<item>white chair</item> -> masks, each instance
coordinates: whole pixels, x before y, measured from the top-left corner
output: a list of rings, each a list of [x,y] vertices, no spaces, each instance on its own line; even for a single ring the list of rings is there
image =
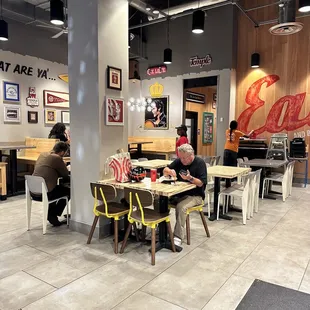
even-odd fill
[[[237,158],[237,167],[240,167],[240,164],[244,162],[245,161],[241,158]],[[241,177],[239,177],[241,176],[237,177],[237,183],[240,184],[241,184]],[[243,165],[242,167],[244,167]]]
[[[292,186],[293,182],[294,170],[295,161],[293,161],[291,167],[290,165],[290,169],[288,181],[289,194],[291,197],[292,191]]]
[[[249,161],[248,157],[243,157],[244,162],[245,162]]]
[[[42,195],[43,211],[43,234],[46,234],[47,223],[48,211],[49,204],[56,202],[56,203],[60,200],[65,199],[66,201],[67,215],[67,226],[69,225],[68,202],[68,197],[66,196],[61,197],[57,199],[52,200],[48,200],[47,191],[47,187],[45,181],[42,177],[27,175],[25,176],[26,182],[25,180],[26,196],[27,218],[27,230],[30,230],[31,214],[32,200],[33,200],[30,194],[30,192],[34,194],[41,195]]]
[[[211,206],[210,193],[211,195],[214,191],[214,181],[213,177],[209,176],[208,177],[208,172],[207,174],[207,185],[205,191],[205,206],[207,203],[208,211],[208,217],[210,217],[211,213]],[[206,163],[207,171],[210,166],[210,164],[208,163]]]
[[[255,184],[256,182],[254,189],[254,200],[253,207],[251,215],[253,218],[253,210],[254,210],[256,214],[258,212],[259,196],[259,192],[261,176],[262,169],[259,169],[254,172],[256,175],[255,180]]]
[[[138,158],[138,160],[139,162],[148,161],[148,158]]]
[[[221,198],[226,198],[226,196],[234,198],[238,198],[241,199],[241,202],[243,221],[244,226],[246,223],[246,219],[251,217],[250,216],[250,210],[253,197],[252,187],[252,183],[255,182],[255,173],[251,173],[243,177],[244,187],[240,185],[232,186],[223,190],[219,193],[218,205],[217,214],[217,221],[219,218],[219,211]]]
[[[262,199],[264,198],[264,194],[266,189],[268,193],[269,187],[269,182],[271,187],[273,182],[281,183],[282,187],[282,196],[283,202],[289,196],[291,183],[292,179],[293,169],[295,162],[293,161],[288,164],[288,165],[284,173],[285,174],[275,173],[274,173],[264,179],[263,184],[262,195]]]

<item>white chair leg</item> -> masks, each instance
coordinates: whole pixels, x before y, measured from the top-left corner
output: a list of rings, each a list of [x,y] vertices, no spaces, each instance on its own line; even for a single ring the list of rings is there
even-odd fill
[[[222,196],[220,193],[218,197],[217,213],[217,220],[219,220],[219,214],[220,204],[220,200]]]
[[[211,194],[207,193],[207,198],[208,212],[208,217],[212,216],[211,215],[211,208],[210,199],[210,195]]]
[[[242,199],[242,213],[243,221],[243,225],[246,225],[247,215],[247,203],[244,203],[244,199]]]
[[[31,218],[31,213],[32,201],[29,190],[27,185],[27,181],[26,183],[26,200],[27,216],[27,228],[28,232],[30,230]]]
[[[43,201],[43,235],[45,235],[46,234],[47,226],[48,209],[49,206],[47,201]]]
[[[285,182],[283,182],[282,185],[282,195],[283,201],[284,203],[286,198],[287,192],[287,190]]]
[[[266,180],[264,179],[263,183],[262,194],[262,199],[264,199],[264,195],[265,187]]]

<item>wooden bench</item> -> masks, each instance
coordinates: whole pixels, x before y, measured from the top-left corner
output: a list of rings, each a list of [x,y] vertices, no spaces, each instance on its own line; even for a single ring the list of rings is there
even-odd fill
[[[40,154],[46,152],[50,152],[53,148],[55,144],[60,141],[58,139],[36,138],[26,137],[25,140],[25,144],[31,146],[36,146],[36,148],[23,150],[18,156],[17,158],[20,163],[28,165],[34,166]],[[64,157],[64,161],[67,163],[70,162],[70,157]]]
[[[176,138],[174,137],[138,137],[130,136],[132,137],[128,137],[128,143],[142,142],[146,142],[150,141],[154,142],[150,144],[146,144],[142,145],[142,153],[145,154],[150,154],[159,155],[164,157],[164,159],[169,160],[170,156],[175,154],[176,153],[175,148],[176,142]]]
[[[7,184],[6,171],[6,167],[7,163],[3,162],[0,162],[0,196],[1,200],[5,200],[7,195]]]

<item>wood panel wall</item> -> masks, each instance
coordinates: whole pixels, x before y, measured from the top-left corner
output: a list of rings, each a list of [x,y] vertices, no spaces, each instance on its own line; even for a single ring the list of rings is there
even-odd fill
[[[198,112],[198,131],[200,131],[200,135],[198,135],[197,140],[197,154],[202,155],[214,156],[216,151],[216,109],[212,109],[213,94],[217,92],[216,86],[210,86],[206,87],[202,87],[190,88],[184,90],[186,91],[190,91],[205,95],[206,100],[205,104],[199,104],[190,102],[186,102],[186,111]],[[214,114],[214,122],[213,143],[204,144],[202,143],[203,127],[203,112],[210,112]]]
[[[272,25],[267,25],[257,28],[239,11],[238,16],[238,38],[237,81],[236,116],[242,130],[247,131],[254,129],[261,136],[269,138],[273,133],[280,132],[288,133],[289,139],[294,138],[294,134],[305,136],[306,142],[309,145],[310,133],[310,38],[309,34],[310,28],[310,17],[301,18],[296,20],[303,23],[304,27],[299,33],[286,36],[275,36],[270,34],[268,30]],[[253,11],[250,15],[257,21],[264,21],[277,18],[278,14],[278,5],[273,6]],[[270,0],[244,0],[243,4],[246,9],[266,4],[270,4]],[[261,58],[259,69],[251,69],[250,64],[251,53],[258,52]],[[303,164],[297,164],[297,171],[303,171]],[[258,106],[256,110],[251,113],[250,108],[254,105]]]

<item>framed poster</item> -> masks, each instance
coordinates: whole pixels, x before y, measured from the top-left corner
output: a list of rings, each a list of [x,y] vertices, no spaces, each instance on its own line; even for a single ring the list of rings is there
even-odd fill
[[[19,84],[15,83],[7,82],[8,81],[3,81],[3,101],[8,102],[15,103],[19,103],[20,101],[20,91]]]
[[[7,123],[20,123],[21,118],[20,117],[20,107],[12,106],[8,105],[4,105],[4,122]]]
[[[69,125],[70,123],[70,111],[61,111],[61,122],[64,124]]]
[[[121,69],[108,66],[107,69],[107,88],[118,90],[122,91],[122,71]]]
[[[44,90],[43,93],[44,103],[45,107],[54,108],[69,108],[69,93],[64,92],[52,91],[48,90]]]
[[[161,96],[163,97],[150,98],[146,98],[148,103],[149,102],[151,98],[152,102],[151,103],[147,105],[145,112],[145,118],[144,129],[152,130],[165,130],[169,129],[168,119],[169,105],[169,97],[167,96]]]
[[[57,121],[57,111],[52,109],[45,109],[45,124],[55,124]]]
[[[213,142],[213,119],[214,115],[213,113],[205,112],[203,114],[203,128],[202,143],[204,144]]]
[[[38,112],[36,111],[28,111],[28,123],[38,123]]]
[[[106,125],[124,126],[124,100],[119,98],[114,98],[106,97],[106,112],[105,110],[106,116]]]

